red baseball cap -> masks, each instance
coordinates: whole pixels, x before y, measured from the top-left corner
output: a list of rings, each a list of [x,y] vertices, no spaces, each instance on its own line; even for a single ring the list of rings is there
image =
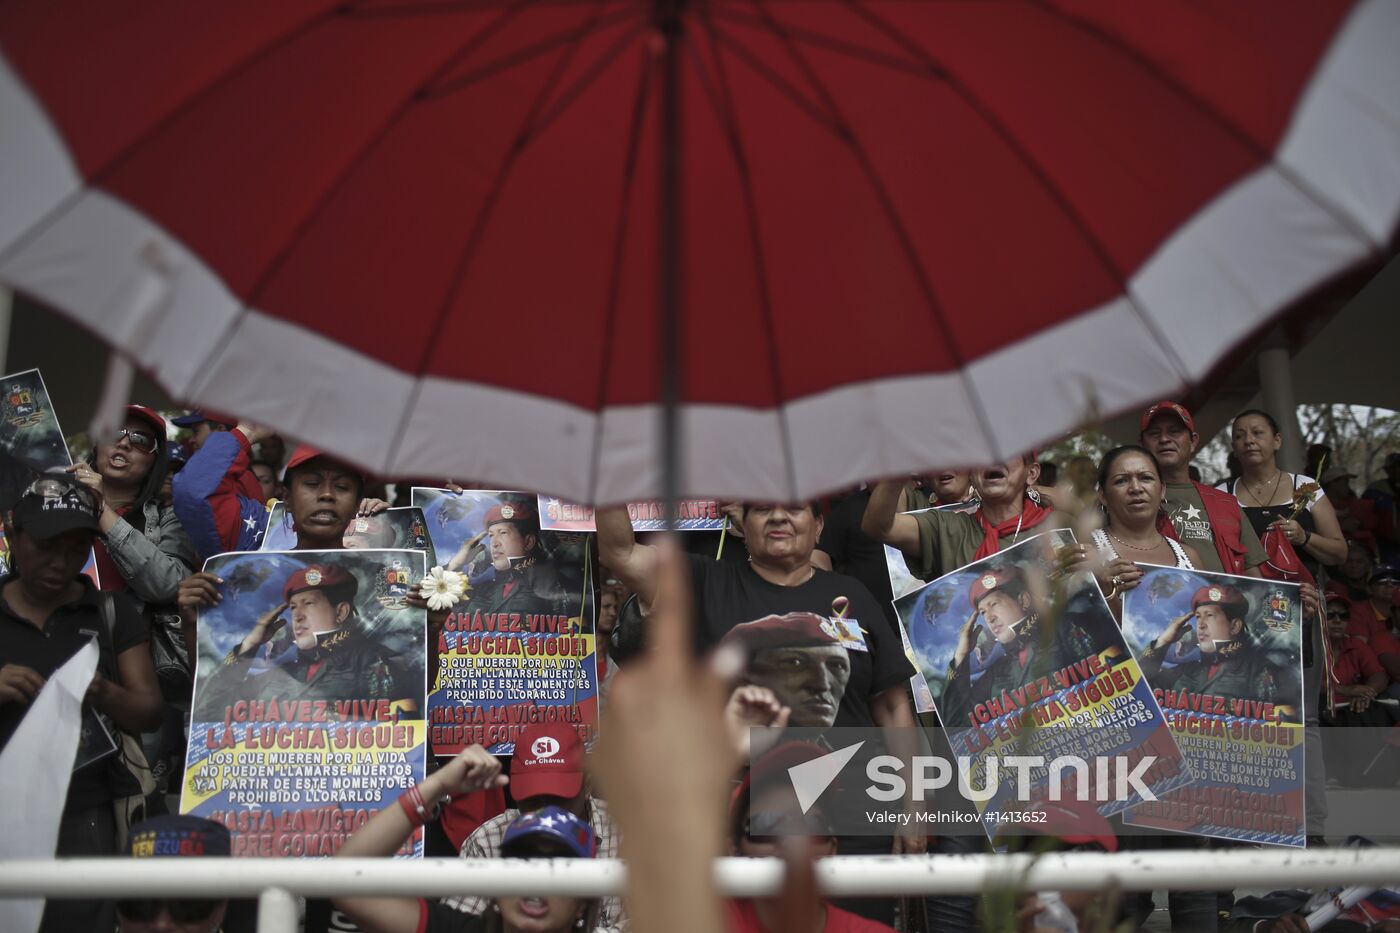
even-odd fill
[[[828,751],[813,743],[793,740],[779,743],[753,760],[744,773],[740,783],[731,794],[730,807],[731,818],[737,816],[737,810],[746,794],[750,793],[755,783],[763,784],[775,778],[790,780],[788,769],[825,756]],[[839,774],[832,786],[840,786]]]
[[[1041,814],[1041,822],[1027,825],[1036,833],[1045,836],[1056,837],[1071,846],[1095,845],[1108,852],[1117,852],[1119,843],[1113,825],[1089,801],[1058,801],[1040,800],[1026,811]]]
[[[1193,434],[1198,433],[1191,413],[1182,405],[1173,401],[1166,400],[1154,404],[1144,412],[1140,420],[1140,433],[1145,431],[1156,416],[1164,412],[1176,416],[1188,429]]]
[[[148,422],[158,433],[158,441],[163,445],[166,439],[167,423],[163,416],[154,410],[145,406],[133,404],[127,406],[127,416],[139,418]]]
[[[510,769],[510,790],[516,802],[539,795],[547,795],[568,799],[578,795],[583,786],[585,774],[585,749],[576,729],[567,724],[542,723],[527,726],[516,739],[514,759]]]
[[[296,447],[284,468],[284,476],[292,470],[312,460],[323,457],[344,468],[349,472],[360,477],[363,482],[365,478],[364,473],[354,466],[347,464],[317,448],[303,444]]]

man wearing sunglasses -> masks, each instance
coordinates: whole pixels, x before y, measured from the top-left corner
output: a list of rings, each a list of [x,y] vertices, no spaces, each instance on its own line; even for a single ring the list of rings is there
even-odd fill
[[[156,858],[229,857],[231,848],[229,831],[219,823],[193,816],[160,816],[145,821],[132,828],[127,855],[136,858]],[[212,933],[222,927],[228,907],[228,899],[193,899],[130,898],[117,901],[117,914],[121,933]]]

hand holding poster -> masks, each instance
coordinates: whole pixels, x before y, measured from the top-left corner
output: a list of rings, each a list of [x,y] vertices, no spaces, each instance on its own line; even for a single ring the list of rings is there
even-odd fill
[[[585,613],[587,558],[586,538],[581,534],[541,531],[535,509],[536,497],[525,493],[414,488],[413,499],[423,510],[438,555],[451,555],[446,567],[468,577],[468,592],[449,614],[441,632],[435,635],[436,681],[428,702],[432,745],[436,755],[451,755],[476,742],[497,754],[511,754],[517,734],[531,723],[544,721],[572,723],[586,743],[591,743],[598,718],[596,648],[591,612]]]
[[[1074,542],[1069,531],[1054,531],[1036,536],[943,577],[895,601],[954,753],[968,762],[970,786],[980,791],[992,785],[996,759],[1026,755],[1038,761],[1027,773],[1037,793],[1093,801],[1102,816],[1115,814],[1144,798],[1141,789],[1158,796],[1190,779],[1157,705],[1090,574],[1062,574],[1056,567],[1056,549]],[[1009,811],[1023,808],[1010,781],[1004,781],[980,805],[990,833]]]
[[[1172,567],[1141,565],[1145,576],[1124,598],[1123,633],[1138,657],[1194,776],[1193,785],[1133,810],[1125,818],[1128,823],[1238,840],[1301,846],[1305,845],[1300,588],[1293,584]]]
[[[425,775],[425,611],[406,604],[409,588],[426,573],[423,553],[401,549],[231,553],[210,558],[203,569],[220,577],[220,602],[199,612],[200,640],[181,811],[223,822],[233,833],[234,854],[269,856],[331,855],[353,830]],[[422,854],[421,830],[400,854]]]
[[[927,582],[912,574],[901,550],[887,545],[883,546],[892,595],[896,599],[920,588]],[[916,713],[934,711],[931,691],[924,674],[920,671],[910,679]],[[974,512],[979,504],[978,499],[939,506],[934,509],[917,509],[902,514],[913,514],[930,510],[961,512]],[[900,632],[906,653],[917,668],[918,664],[901,620]]]

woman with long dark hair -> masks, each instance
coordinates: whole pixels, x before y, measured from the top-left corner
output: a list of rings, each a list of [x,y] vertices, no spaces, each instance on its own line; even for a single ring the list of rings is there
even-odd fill
[[[166,423],[162,416],[145,406],[130,405],[122,428],[112,437],[99,440],[89,460],[69,468],[78,480],[98,493],[101,499],[100,536],[95,549],[101,589],[128,592],[143,607],[175,604],[180,582],[191,570],[197,556],[173,509],[162,505],[160,494],[168,466]]]
[[[161,727],[141,739],[159,793],[172,776],[177,781],[186,744],[182,708],[187,705],[193,688],[177,602],[180,581],[192,570],[197,555],[173,508],[163,503],[161,495],[169,462],[166,422],[160,414],[144,406],[130,405],[122,427],[113,437],[98,439],[89,460],[69,468],[77,480],[98,494],[99,506],[99,534],[93,545],[100,589],[130,595],[151,630],[149,650],[155,664],[162,695],[168,702]]]
[[[1267,412],[1252,408],[1237,415],[1231,427],[1232,449],[1241,467],[1241,477],[1229,483],[1227,490],[1237,498],[1243,511],[1262,541],[1271,528],[1277,528],[1286,538],[1309,571],[1316,577],[1319,564],[1336,565],[1346,560],[1347,546],[1334,509],[1314,477],[1286,472],[1276,462],[1282,439],[1277,421]]]

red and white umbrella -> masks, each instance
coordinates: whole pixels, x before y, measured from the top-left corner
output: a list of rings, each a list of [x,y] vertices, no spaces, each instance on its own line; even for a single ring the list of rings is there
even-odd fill
[[[1400,210],[1400,4],[1390,0],[943,2],[939,0],[151,0],[3,0],[0,14],[0,276],[108,339],[176,396],[262,421],[384,474],[467,476],[597,502],[650,497],[660,492],[658,295],[675,294],[683,492],[791,498],[914,467],[994,461],[1073,426],[1090,411],[1108,413],[1180,391],[1301,296],[1390,252]],[[662,138],[678,138],[679,188],[663,186]]]

